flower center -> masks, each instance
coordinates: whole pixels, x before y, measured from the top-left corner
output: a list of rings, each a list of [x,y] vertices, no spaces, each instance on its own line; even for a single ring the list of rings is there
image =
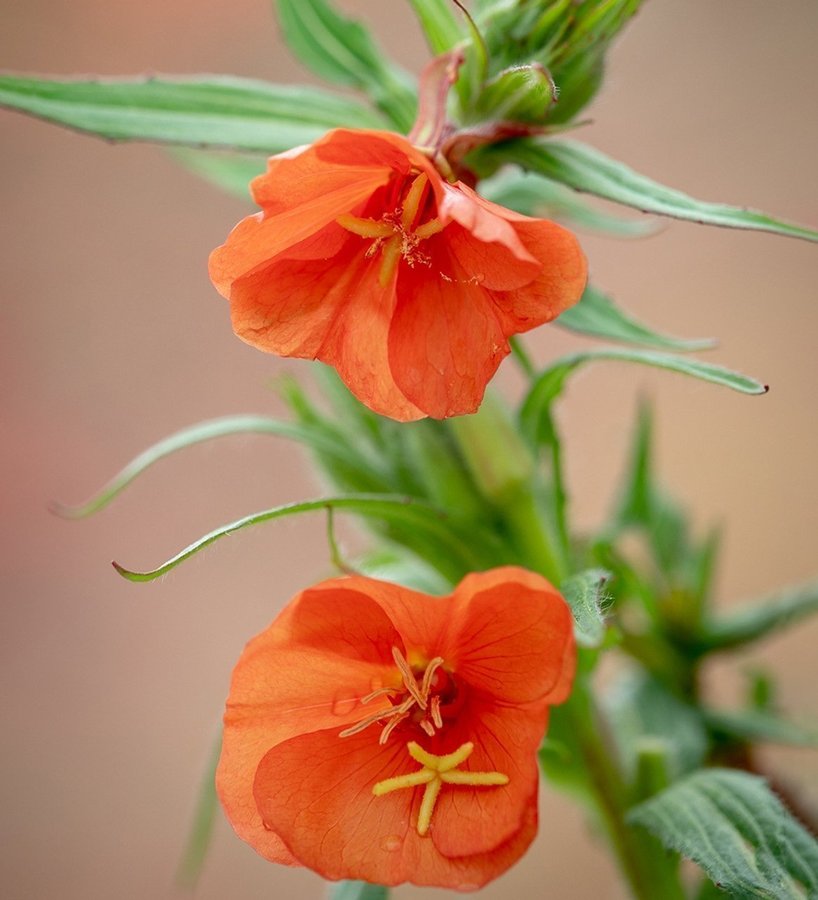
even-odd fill
[[[372,241],[366,252],[368,258],[381,252],[381,264],[378,282],[385,288],[393,276],[401,257],[411,266],[431,264],[431,257],[418,248],[421,242],[442,231],[446,226],[436,218],[432,218],[421,224],[416,223],[424,203],[429,178],[424,172],[414,178],[401,204],[393,212],[384,214],[380,220],[343,215],[336,220],[339,225],[354,234]]]
[[[454,705],[458,698],[457,686],[451,675],[443,668],[444,660],[440,657],[433,658],[421,673],[413,670],[398,648],[392,647],[392,655],[403,682],[402,687],[384,687],[376,690],[361,699],[361,704],[366,704],[379,697],[390,696],[391,708],[371,714],[352,726],[340,732],[340,737],[346,737],[359,733],[377,721],[383,724],[379,744],[385,744],[389,736],[398,725],[408,720],[417,725],[430,737],[443,727],[443,708]]]
[[[421,836],[427,834],[437,799],[444,784],[472,786],[497,786],[509,784],[508,775],[494,771],[490,772],[479,772],[463,771],[458,768],[472,753],[474,746],[472,742],[466,742],[450,754],[438,756],[423,750],[416,742],[409,742],[406,747],[411,757],[421,764],[422,768],[415,772],[383,780],[373,786],[373,794],[378,797],[396,790],[425,785],[423,796],[418,814],[417,831]]]

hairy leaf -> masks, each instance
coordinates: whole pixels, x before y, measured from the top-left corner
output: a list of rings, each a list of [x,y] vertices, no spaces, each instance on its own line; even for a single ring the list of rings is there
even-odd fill
[[[703,652],[712,652],[716,650],[729,650],[739,648],[795,624],[804,618],[818,611],[818,582],[812,582],[805,585],[779,592],[764,600],[706,623],[697,642]]]
[[[366,93],[400,131],[408,131],[414,118],[416,103],[416,90],[410,76],[393,64],[379,49],[368,31],[360,22],[343,16],[329,0],[274,0],[285,40],[298,58],[316,73],[329,81],[358,89]]]
[[[762,779],[744,772],[725,769],[708,769],[696,772],[630,811],[627,818],[632,824],[641,825],[658,837],[667,848],[677,851],[699,864],[716,884],[733,896],[741,899],[762,898],[769,900],[804,900],[818,894],[818,843],[787,811]]]
[[[554,219],[574,227],[614,237],[627,238],[643,237],[656,232],[659,227],[659,220],[643,217],[626,218],[606,212],[595,207],[575,191],[556,181],[523,171],[515,167],[507,167],[499,173],[480,182],[478,188],[481,195],[494,202],[530,216]]]
[[[206,75],[188,78],[158,78],[95,80],[62,80],[0,75],[0,105],[112,140],[134,140],[248,151],[272,154],[314,141],[329,129],[336,127],[383,128],[384,119],[358,102],[314,88],[276,85],[237,77]]]
[[[348,495],[337,497],[329,497],[283,505],[252,514],[215,529],[194,542],[158,567],[144,571],[135,571],[113,562],[114,568],[127,580],[138,582],[152,581],[162,576],[219,539],[251,526],[277,519],[308,512],[334,510],[351,512],[361,516],[401,523],[434,540],[439,550],[447,555],[456,579],[461,577],[463,568],[480,569],[483,558],[479,543],[470,532],[468,523],[459,530],[446,513],[428,504],[409,498],[384,495]]]
[[[158,461],[188,447],[222,437],[245,433],[268,434],[297,440],[329,456],[336,461],[368,472],[373,479],[373,486],[381,485],[385,488],[386,484],[378,480],[371,460],[363,460],[347,447],[328,438],[320,429],[304,424],[295,424],[253,415],[238,415],[205,421],[179,431],[160,441],[141,453],[88,500],[77,506],[67,506],[60,504],[52,504],[53,511],[67,518],[80,518],[91,515],[105,507],[129,485],[133,480]]]
[[[561,584],[561,591],[570,607],[574,618],[576,638],[580,644],[587,647],[599,647],[605,635],[604,607],[607,597],[604,587],[611,574],[602,569],[590,569],[568,578]]]
[[[655,182],[593,148],[578,142],[524,139],[507,142],[483,153],[497,161],[514,163],[579,190],[646,212],[718,226],[765,231],[818,242],[818,231],[779,220],[757,211],[716,203],[697,200],[681,192]]]
[[[769,711],[757,709],[727,711],[705,710],[703,714],[707,724],[713,732],[730,738],[752,742],[765,742],[795,746],[814,747],[818,746],[818,726],[804,726],[787,720]]]
[[[604,293],[589,285],[585,290],[579,303],[565,311],[556,319],[555,324],[574,332],[640,346],[650,347],[663,350],[690,351],[706,349],[714,346],[714,341],[706,339],[681,339],[662,334],[643,324],[621,309]]]
[[[602,360],[632,362],[677,372],[748,394],[763,394],[768,389],[763,384],[749,377],[720,366],[670,354],[621,348],[603,348],[596,350],[582,351],[559,359],[542,372],[531,387],[523,403],[520,414],[524,431],[535,443],[540,437],[540,422],[554,400],[560,395],[569,376],[581,366],[591,362]]]

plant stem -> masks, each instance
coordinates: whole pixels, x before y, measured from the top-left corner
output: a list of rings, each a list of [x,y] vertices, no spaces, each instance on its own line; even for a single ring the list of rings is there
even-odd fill
[[[626,823],[625,816],[628,806],[628,790],[614,757],[603,738],[604,731],[587,676],[579,675],[569,701],[563,711],[568,717],[581,756],[587,783],[601,821],[617,858],[621,870],[636,900],[684,900],[685,896],[678,874],[676,862],[649,836],[639,834]]]

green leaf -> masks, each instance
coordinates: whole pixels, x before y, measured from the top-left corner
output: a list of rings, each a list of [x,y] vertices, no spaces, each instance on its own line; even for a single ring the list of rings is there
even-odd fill
[[[339,881],[331,887],[329,893],[329,900],[386,900],[389,896],[389,889],[383,886],[359,881]]]
[[[347,495],[299,502],[276,507],[252,514],[215,529],[196,541],[155,569],[143,571],[129,570],[115,561],[112,566],[127,580],[138,582],[151,581],[162,576],[219,539],[251,526],[273,520],[307,512],[334,510],[346,510],[362,516],[401,523],[433,539],[440,550],[448,554],[453,570],[459,578],[463,567],[477,569],[481,568],[481,548],[478,541],[469,539],[469,523],[464,523],[461,535],[449,515],[430,505],[411,498],[382,495]]]
[[[580,334],[665,350],[688,351],[707,349],[715,345],[714,340],[702,339],[681,339],[661,334],[640,322],[615,305],[613,301],[599,290],[589,285],[585,290],[579,303],[562,313],[554,322],[559,326]]]
[[[218,804],[215,786],[215,774],[221,751],[221,736],[215,745],[203,778],[190,832],[184,852],[177,871],[177,880],[182,887],[192,891],[197,885],[212,838]]]
[[[464,39],[464,33],[459,20],[454,12],[454,7],[451,0],[408,0],[415,12],[426,37],[429,47],[435,56],[444,54]]]
[[[589,193],[646,212],[707,224],[735,228],[765,231],[818,242],[818,231],[778,220],[758,211],[697,200],[679,191],[659,184],[584,144],[572,141],[542,141],[522,138],[479,153],[497,161],[516,163],[524,168],[563,183],[576,190]]]
[[[260,416],[240,415],[209,420],[181,430],[160,441],[141,453],[88,500],[77,506],[67,506],[60,504],[52,504],[52,510],[62,516],[69,518],[84,518],[104,508],[130,484],[133,480],[158,461],[183,449],[221,437],[244,433],[266,434],[290,438],[304,443],[344,464],[360,466],[360,460],[346,447],[323,434],[319,429],[306,425],[284,422]],[[377,474],[365,463],[373,477]]]
[[[740,648],[790,626],[818,611],[818,581],[779,592],[764,600],[709,622],[703,626],[697,645],[702,653]]]
[[[251,203],[249,187],[251,181],[266,171],[266,161],[263,157],[202,151],[184,148],[177,148],[172,151],[172,156],[187,169],[229,194]]]
[[[603,348],[596,350],[581,351],[557,360],[540,374],[530,389],[522,405],[520,414],[524,432],[535,442],[541,439],[540,424],[555,399],[560,395],[569,376],[586,363],[602,360],[632,362],[673,371],[736,390],[742,393],[757,395],[767,392],[767,387],[756,380],[723,367],[700,361],[662,353],[621,348]]]
[[[478,188],[481,195],[494,202],[530,216],[554,219],[576,228],[620,238],[636,238],[655,233],[658,229],[658,220],[643,217],[635,218],[625,218],[597,209],[575,191],[558,182],[512,167],[507,167],[494,176],[480,181]]]
[[[676,778],[699,767],[704,760],[708,747],[708,737],[701,718],[696,709],[683,702],[657,679],[643,671],[627,672],[619,678],[605,696],[605,705],[610,717],[621,755],[631,775],[635,775],[636,759],[635,752],[638,742],[644,738],[660,739],[667,745],[672,777]]]
[[[787,811],[761,778],[743,772],[724,769],[710,769],[697,772],[629,811],[628,822],[644,827],[659,838],[666,847],[677,851],[699,864],[713,881],[729,894],[742,900],[761,898],[768,900],[801,900],[818,895],[818,843]]]
[[[813,747],[818,746],[818,727],[801,725],[789,721],[769,712],[755,709],[730,711],[703,710],[704,721],[714,733],[728,738],[755,743],[764,742],[796,746]]]
[[[574,619],[577,641],[584,647],[599,647],[604,639],[606,626],[605,627],[604,607],[609,598],[605,590],[606,583],[610,577],[610,572],[597,568],[584,571],[568,578],[561,584],[561,591],[571,609]]]
[[[151,78],[132,80],[60,80],[0,75],[0,105],[113,140],[139,140],[192,146],[231,149],[272,154],[314,141],[334,127],[383,128],[385,120],[358,102],[314,88],[276,85],[235,77],[206,75],[185,79]]]
[[[328,0],[274,0],[285,40],[297,57],[317,74],[329,81],[361,90],[387,115],[394,126],[404,132],[408,131],[414,119],[416,107],[416,88],[410,76],[396,66],[380,51],[369,33],[360,22],[342,16]]]

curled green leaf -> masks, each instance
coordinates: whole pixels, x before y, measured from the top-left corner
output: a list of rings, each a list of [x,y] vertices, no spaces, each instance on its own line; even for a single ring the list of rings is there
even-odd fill
[[[160,441],[137,456],[96,493],[82,504],[75,506],[69,506],[57,503],[52,504],[52,510],[63,517],[76,519],[88,516],[104,508],[143,472],[160,460],[186,448],[221,437],[245,433],[265,434],[285,437],[299,441],[335,458],[342,456],[345,463],[356,462],[347,458],[351,453],[348,448],[327,438],[319,429],[308,425],[290,423],[253,415],[241,415],[209,420],[181,430]]]
[[[384,495],[346,495],[287,504],[252,514],[215,529],[194,542],[158,567],[143,571],[131,570],[114,561],[112,565],[120,575],[133,582],[148,582],[165,575],[181,563],[221,538],[254,525],[298,514],[331,509],[351,512],[358,515],[407,525],[429,537],[433,538],[439,549],[447,553],[458,576],[463,566],[473,569],[481,569],[481,549],[477,542],[469,540],[468,528],[463,529],[462,536],[447,513],[416,499]]]
[[[548,414],[551,404],[561,393],[567,378],[581,366],[590,362],[602,360],[632,362],[673,371],[736,390],[742,393],[758,395],[765,393],[769,388],[752,378],[720,366],[670,354],[622,348],[603,348],[596,350],[582,351],[559,359],[540,374],[532,386],[523,403],[520,413],[523,429],[531,441],[539,442],[541,430],[541,423]]]

